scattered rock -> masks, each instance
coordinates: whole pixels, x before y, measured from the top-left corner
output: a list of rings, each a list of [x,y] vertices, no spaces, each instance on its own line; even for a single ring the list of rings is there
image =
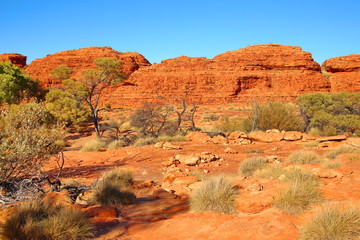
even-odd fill
[[[227,138],[226,138],[222,136],[216,136],[212,138],[209,140],[209,141],[215,144],[226,144],[228,142]]]
[[[115,206],[94,206],[90,207],[83,209],[84,213],[90,218],[96,217],[115,218],[119,217],[120,212],[119,208],[118,210]]]
[[[239,152],[229,147],[227,147],[224,151],[225,153],[232,154],[236,154]]]
[[[315,168],[311,170],[311,173],[315,175],[320,178],[325,178],[329,179],[336,178],[339,180],[341,180],[343,178],[343,174],[339,172],[332,169],[327,169]]]
[[[163,149],[168,150],[178,150],[182,148],[179,146],[177,146],[169,142],[165,142],[162,146]]]
[[[166,191],[166,190],[162,188],[157,188],[159,189],[155,189],[151,195],[151,197],[159,199],[173,199],[177,198],[177,195],[174,194],[173,191],[169,192],[171,191]]]
[[[209,142],[211,138],[208,134],[199,132],[192,132],[187,135],[186,134],[186,139],[189,141],[191,141],[195,143],[205,143]]]
[[[286,131],[288,132],[284,132],[284,135],[283,140],[290,141],[294,141],[301,140],[303,137],[303,133],[295,131]]]
[[[183,186],[188,186],[194,183],[199,181],[199,179],[197,177],[193,176],[186,176],[184,177],[180,177],[176,178],[173,182],[173,184],[175,184]]]
[[[176,178],[180,177],[184,177],[186,176],[186,172],[185,174],[181,169],[177,168],[172,168],[174,169],[169,169],[165,174],[163,181],[163,182],[167,182],[172,183]]]
[[[319,142],[334,141],[343,141],[347,139],[347,136],[345,135],[336,135],[338,136],[333,136],[325,137],[317,138],[316,141]]]

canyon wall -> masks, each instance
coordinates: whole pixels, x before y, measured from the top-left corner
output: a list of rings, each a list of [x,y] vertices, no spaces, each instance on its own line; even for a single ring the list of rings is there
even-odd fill
[[[173,101],[176,98],[181,98],[189,91],[189,99],[199,104],[222,104],[236,102],[249,102],[253,100],[262,101],[292,101],[300,94],[316,92],[332,92],[347,91],[356,92],[360,91],[360,54],[355,54],[344,57],[333,58],[325,61],[322,67],[314,61],[310,53],[303,51],[300,47],[275,44],[265,44],[245,47],[241,49],[220,54],[212,59],[201,57],[187,57],[183,56],[172,59],[165,60],[158,64],[151,65],[141,54],[133,52],[120,53],[109,47],[93,47],[64,51],[49,55],[43,58],[35,60],[25,68],[26,73],[46,87],[57,87],[61,85],[61,81],[51,78],[51,71],[59,65],[66,65],[76,70],[71,77],[75,79],[81,75],[82,70],[94,68],[93,61],[100,57],[110,57],[122,60],[122,68],[129,78],[125,81],[107,89],[102,99],[103,103],[109,103],[114,107],[136,107],[147,101],[153,101],[161,96]],[[1,54],[0,61],[5,58],[5,54]],[[10,60],[19,64],[19,60]]]

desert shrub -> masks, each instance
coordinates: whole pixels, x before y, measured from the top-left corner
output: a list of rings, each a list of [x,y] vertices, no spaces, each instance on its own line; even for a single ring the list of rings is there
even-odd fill
[[[197,188],[191,193],[190,198],[190,206],[193,211],[201,212],[206,211],[210,211],[223,213],[230,214],[235,212],[235,207],[234,205],[238,192],[232,185],[229,179],[223,176],[215,176],[217,177],[212,177],[203,182],[203,184]]]
[[[155,137],[149,137],[145,136],[141,136],[139,137],[134,141],[133,145],[136,146],[141,147],[139,146],[152,145],[154,144],[159,140]]]
[[[328,162],[324,162],[322,165],[323,168],[326,169],[332,169],[341,168],[341,166],[342,166],[340,162],[334,161],[326,161]]]
[[[129,145],[128,144],[126,141],[122,140],[115,140],[111,142],[108,145],[107,149],[110,150],[118,149]]]
[[[204,115],[202,118],[203,121],[216,121],[220,119],[220,116],[219,116],[215,114],[211,114],[209,115]]]
[[[189,174],[190,176],[194,176],[198,178],[200,180],[204,180],[205,178],[204,174],[200,171],[196,170],[195,171],[191,171]]]
[[[303,117],[307,120],[306,130],[313,128],[317,131],[315,135],[324,135],[322,136],[340,134],[346,132],[354,132],[355,130],[360,128],[360,93],[354,93],[342,92],[340,93],[334,93],[330,94],[326,93],[321,93],[305,94],[298,97],[298,99]]]
[[[106,147],[106,142],[100,139],[96,138],[97,139],[93,139],[85,143],[83,147],[81,149],[82,152],[89,152],[98,151],[102,148]]]
[[[341,145],[332,151],[327,154],[326,156],[329,158],[335,159],[338,155],[348,153],[360,153],[360,149],[347,145]]]
[[[185,137],[186,136],[180,135],[176,135],[172,136],[166,135],[162,135],[160,136],[159,136],[157,140],[159,141],[170,142],[185,142],[187,141]]]
[[[68,92],[60,89],[51,89],[46,95],[46,108],[58,119],[68,127],[72,126],[76,126],[80,123],[89,119],[90,117],[90,112],[87,107],[82,104],[77,100],[75,96]]]
[[[102,177],[102,181],[110,182],[113,186],[114,185],[121,187],[121,188],[130,187],[133,181],[133,175],[131,171],[122,169],[114,169],[104,173]]]
[[[300,240],[322,240],[324,239],[329,240],[354,240],[359,239],[360,233],[360,210],[356,207],[350,207],[346,208],[342,206],[325,206],[322,210],[316,213],[311,220],[300,229]]]
[[[312,151],[306,151],[300,150],[302,151],[297,151],[289,155],[287,161],[296,164],[314,164],[322,162],[323,160],[321,157],[314,152]]]
[[[259,149],[250,149],[246,151],[246,152],[250,154],[255,153],[263,153],[263,151]]]
[[[0,233],[1,239],[7,240],[20,239],[24,240],[43,239],[72,240],[88,239],[93,236],[93,228],[84,213],[78,209],[74,208],[70,209],[60,205],[55,205],[48,202],[44,202],[38,199],[23,203],[14,209],[14,210],[0,227]]]
[[[64,132],[61,127],[57,123],[53,117],[42,104],[32,103],[26,103],[28,104],[12,105],[8,110],[3,110],[0,114],[0,181],[6,181],[12,178],[19,177],[25,175],[37,174],[44,163],[53,155],[61,151],[63,147],[55,143],[62,139]]]
[[[215,125],[215,130],[221,132],[225,132],[229,133],[237,131],[243,131],[242,123],[240,119],[236,117],[230,117],[226,116],[222,118],[219,123]]]
[[[320,202],[322,201],[322,197],[320,192],[316,186],[310,182],[297,182],[293,183],[274,200],[274,206],[280,209],[286,213],[292,215],[301,214],[304,210],[308,209],[311,204]]]
[[[0,104],[4,103],[13,104],[19,103],[23,99],[35,97],[40,98],[42,97],[41,94],[42,93],[38,83],[30,78],[28,75],[24,74],[22,70],[17,66],[9,61],[4,62],[0,62]]]
[[[244,120],[243,124],[243,128],[246,132],[250,132],[252,130],[258,130],[265,131],[269,129],[277,129],[281,131],[283,130],[287,131],[291,130],[298,131],[302,130],[304,125],[301,119],[297,115],[296,110],[297,112],[296,106],[288,103],[268,102],[263,105],[259,106],[255,106],[253,110],[248,118]]]
[[[239,173],[245,176],[252,176],[255,172],[256,170],[260,170],[266,167],[267,165],[266,159],[259,157],[253,157],[255,158],[247,159],[246,159],[240,164],[239,169]]]

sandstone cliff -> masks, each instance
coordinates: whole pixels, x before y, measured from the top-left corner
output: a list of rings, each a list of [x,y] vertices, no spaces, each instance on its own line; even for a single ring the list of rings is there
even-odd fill
[[[353,55],[332,58],[325,61],[322,66],[324,70],[328,72],[328,76],[331,82],[332,90],[334,92],[346,91],[353,92],[360,92],[360,54],[351,54]]]
[[[82,71],[86,69],[90,69],[94,68],[93,61],[98,58],[103,57],[109,57],[119,59],[122,61],[122,66],[124,73],[129,74],[144,66],[149,66],[150,64],[141,54],[133,52],[120,53],[109,47],[89,47],[80,49],[64,51],[49,55],[43,58],[35,60],[28,65],[25,72],[35,79],[39,80],[43,86],[52,87],[58,86],[62,82],[51,77],[51,71],[60,65],[65,65],[76,70],[71,77],[76,79],[80,76]]]
[[[212,59],[200,58],[180,57],[166,60],[161,63],[140,69],[132,74],[125,85],[123,84],[112,88],[108,93],[105,100],[113,105],[130,105],[149,100],[159,95],[167,97],[184,95],[186,88],[191,90],[191,99],[200,104],[215,104],[248,101],[255,99],[259,101],[272,100],[293,100],[300,94],[319,91],[326,92],[330,91],[330,81],[322,75],[320,65],[313,60],[311,54],[303,51],[300,47],[287,46],[275,44],[251,46],[241,49],[220,54]]]
[[[23,68],[27,65],[26,64],[27,57],[20,54],[14,53],[6,53],[4,54],[0,54],[0,62],[9,61],[18,66],[21,68]]]

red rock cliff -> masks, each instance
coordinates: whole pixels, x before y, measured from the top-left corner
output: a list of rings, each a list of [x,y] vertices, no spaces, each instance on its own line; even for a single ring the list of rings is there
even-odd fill
[[[351,54],[353,55],[332,58],[325,61],[322,66],[324,70],[328,71],[328,76],[331,82],[332,92],[348,91],[351,92],[360,92],[360,54]]]
[[[53,79],[51,76],[51,71],[60,65],[65,65],[76,70],[71,77],[75,79],[80,76],[82,71],[86,69],[94,69],[93,61],[98,58],[103,57],[109,57],[121,60],[124,73],[129,74],[144,66],[149,66],[150,64],[141,54],[133,52],[120,53],[109,47],[89,47],[80,49],[64,51],[49,55],[43,58],[35,60],[26,68],[26,73],[30,75],[34,79],[39,80],[44,86],[53,87],[61,84],[61,81]]]
[[[242,49],[221,54],[212,59],[183,57],[166,60],[161,63],[139,69],[131,75],[126,84],[121,84],[109,90],[104,100],[115,106],[132,105],[138,105],[142,102],[154,98],[158,95],[169,97],[184,95],[185,89],[191,89],[191,99],[200,104],[215,104],[248,101],[252,99],[262,100],[293,100],[300,94],[319,91],[326,92],[330,91],[330,81],[322,75],[320,65],[313,60],[311,54],[304,51],[299,47],[271,44],[250,46]]]
[[[21,68],[23,68],[27,65],[26,64],[27,57],[20,54],[14,53],[6,53],[4,54],[0,54],[0,62],[9,61],[18,66]]]

